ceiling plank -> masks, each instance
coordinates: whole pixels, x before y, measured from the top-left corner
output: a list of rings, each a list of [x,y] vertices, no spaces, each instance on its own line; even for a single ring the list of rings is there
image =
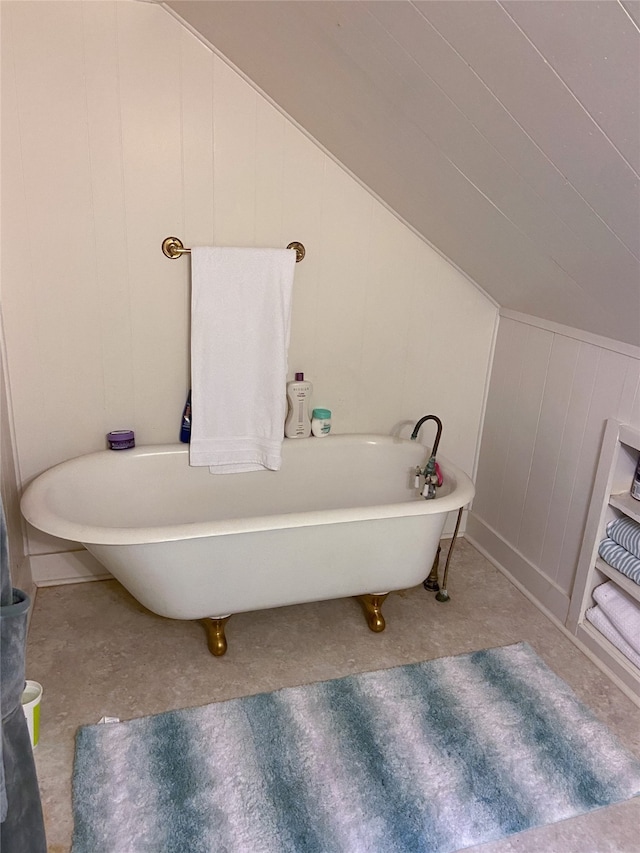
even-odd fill
[[[630,248],[640,243],[637,177],[619,150],[627,119],[604,118],[594,114],[609,82],[589,99],[562,64],[571,58],[554,58],[554,68],[541,51],[559,52],[536,18],[518,21],[510,3],[383,0],[289,2],[253,0],[175,0],[169,4],[203,38],[232,63],[392,209],[504,307],[636,344],[640,343],[640,263]],[[634,24],[618,3],[618,15],[607,34],[612,40],[618,23],[632,44]],[[570,51],[580,65],[587,61],[588,50],[583,46]],[[621,83],[625,70],[619,62],[611,74]]]
[[[459,52],[517,122],[633,253],[640,257],[640,210],[638,206],[640,183],[637,176],[600,129],[498,3],[476,2],[472,0],[427,0],[417,0],[416,7],[449,43]]]
[[[640,173],[640,60],[637,29],[620,4],[607,2],[579,2],[559,3],[555,0],[540,0],[534,3],[508,1],[502,4],[507,13],[518,25],[584,108],[636,172]],[[636,68],[635,75],[629,73],[630,68]]]

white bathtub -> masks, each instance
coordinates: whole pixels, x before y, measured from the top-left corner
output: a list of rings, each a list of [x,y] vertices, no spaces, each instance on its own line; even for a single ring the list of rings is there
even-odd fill
[[[221,618],[239,612],[365,594],[379,595],[419,584],[431,570],[447,514],[469,503],[475,490],[469,476],[439,455],[444,481],[434,500],[424,500],[414,486],[414,467],[425,462],[429,451],[418,442],[377,435],[333,435],[323,438],[284,440],[282,470],[213,476],[206,468],[189,467],[187,445],[163,445],[94,453],[65,462],[41,474],[25,491],[20,508],[30,524],[52,535],[82,543],[140,603],[158,615],[176,619],[214,618],[221,635],[217,655],[225,650]]]

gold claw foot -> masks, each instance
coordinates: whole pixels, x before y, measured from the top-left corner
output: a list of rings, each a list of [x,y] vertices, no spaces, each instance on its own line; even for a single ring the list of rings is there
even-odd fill
[[[225,627],[226,623],[230,617],[226,616],[224,617],[210,617],[202,620],[207,632],[207,636],[208,648],[211,654],[217,657],[222,656],[227,652],[227,642],[225,634]]]
[[[383,616],[381,610],[382,605],[388,594],[365,594],[358,597],[364,611],[368,626],[372,632],[381,632],[385,630],[386,624]]]

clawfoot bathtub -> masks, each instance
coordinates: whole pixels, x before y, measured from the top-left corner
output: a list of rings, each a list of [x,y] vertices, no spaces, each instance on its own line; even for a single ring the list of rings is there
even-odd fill
[[[420,584],[433,564],[447,514],[466,505],[474,495],[473,483],[465,473],[440,455],[443,482],[434,500],[424,500],[414,485],[415,466],[423,464],[429,450],[417,442],[381,435],[332,435],[322,439],[284,440],[282,470],[213,476],[206,468],[190,467],[187,445],[163,445],[94,453],[67,461],[43,473],[27,487],[21,502],[22,513],[31,525],[55,536],[82,543],[141,604],[162,617],[206,622],[210,652],[216,656],[226,652],[225,622],[232,613],[359,595],[372,631],[384,630],[381,608],[386,593]]]

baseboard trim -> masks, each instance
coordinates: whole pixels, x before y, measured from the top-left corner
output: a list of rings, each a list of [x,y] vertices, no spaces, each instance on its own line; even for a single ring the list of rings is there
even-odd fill
[[[488,525],[471,511],[468,518],[465,535],[474,546],[507,575],[509,579],[543,609],[554,616],[560,624],[564,625],[567,617],[570,601],[569,595],[563,591]]]
[[[31,571],[34,584],[38,588],[58,585],[69,584],[108,579],[112,577],[109,572],[85,549],[80,550],[63,552],[41,555],[34,555],[30,556]]]

